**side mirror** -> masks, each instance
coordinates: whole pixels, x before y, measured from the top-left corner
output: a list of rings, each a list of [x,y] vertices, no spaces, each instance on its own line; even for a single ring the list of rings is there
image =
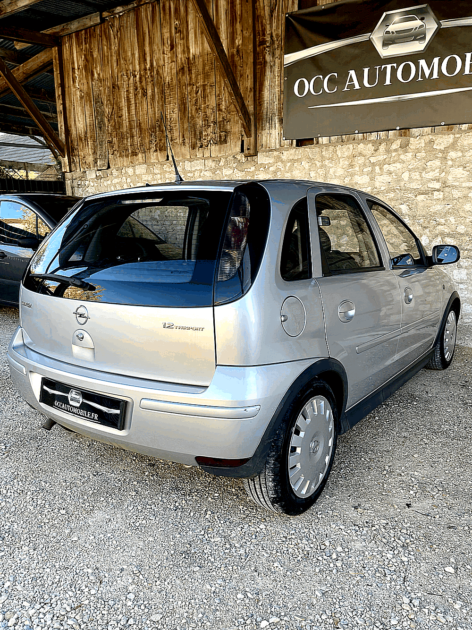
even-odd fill
[[[438,245],[434,246],[432,254],[432,265],[441,265],[457,263],[460,259],[460,251],[458,247],[451,245]]]
[[[18,246],[27,249],[37,250],[39,246],[40,242],[36,237],[29,237],[25,238],[22,238],[18,240]]]

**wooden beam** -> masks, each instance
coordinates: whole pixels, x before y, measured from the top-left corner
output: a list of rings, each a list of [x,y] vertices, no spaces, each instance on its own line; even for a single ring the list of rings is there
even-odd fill
[[[120,15],[136,8],[143,5],[151,3],[157,0],[135,0],[128,3],[103,12],[102,13],[102,17],[105,18],[114,17]]]
[[[0,120],[0,132],[10,134],[23,136],[36,137],[44,135],[37,127],[33,126],[6,123]],[[40,148],[40,145],[37,146]]]
[[[28,112],[38,127],[43,133],[43,135],[48,143],[61,157],[65,157],[65,147],[64,143],[57,135],[31,98],[25,91],[12,72],[6,65],[4,61],[0,57],[0,72],[17,98]]]
[[[16,68],[12,72],[14,76],[19,83],[24,83],[39,75],[50,65],[53,60],[53,55],[51,49],[46,49],[37,55]],[[9,92],[10,88],[7,82],[0,78],[0,98]]]
[[[97,12],[57,26],[42,31],[42,34],[51,35],[58,37],[62,37],[79,31],[93,27],[101,23],[101,14]],[[31,45],[27,43],[15,42],[15,47],[18,51]]]
[[[25,61],[24,57],[18,53],[14,50],[11,50],[0,46],[0,56],[12,64],[19,65]]]
[[[24,10],[35,4],[41,0],[2,0],[0,3],[0,18],[2,18]]]
[[[26,144],[6,142],[0,141],[0,147],[24,148],[33,149],[40,149],[44,150],[46,148],[38,143],[34,145],[30,144]]]
[[[57,45],[59,40],[56,36],[28,30],[26,29],[15,27],[8,27],[0,25],[0,38],[10,40],[28,43],[29,44],[38,44],[47,48],[51,48]]]
[[[24,108],[10,105],[0,104],[0,114],[19,117],[29,119],[31,118],[28,112]],[[46,119],[47,120],[56,123],[58,122],[57,114],[46,112],[41,112]]]
[[[225,85],[228,90],[240,118],[245,133],[247,137],[252,137],[252,124],[251,117],[232,69],[220,38],[213,21],[208,11],[205,0],[192,0],[193,4],[198,16],[201,20],[205,36],[221,72]]]
[[[43,31],[44,34],[57,35],[55,36],[61,37],[89,28],[93,27],[101,23],[101,14],[97,12],[92,14],[79,18],[70,22],[59,25]]]
[[[66,108],[65,85],[63,67],[62,42],[59,46],[53,49],[54,70],[54,74],[58,120],[58,124],[59,136],[64,143],[65,151],[63,170],[67,172],[71,172],[70,145],[70,141],[68,129],[67,112]]]

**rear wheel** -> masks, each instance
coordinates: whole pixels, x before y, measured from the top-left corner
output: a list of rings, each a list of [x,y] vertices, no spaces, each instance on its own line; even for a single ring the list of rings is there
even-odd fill
[[[273,511],[293,516],[303,513],[315,503],[323,490],[332,467],[337,443],[337,412],[335,400],[332,390],[328,385],[320,381],[298,396],[296,400],[286,414],[274,438],[262,471],[257,477],[243,480],[247,493],[256,504]]]
[[[455,350],[457,331],[457,317],[455,311],[451,309],[449,312],[442,332],[434,347],[434,353],[426,367],[428,369],[439,370],[443,370],[448,368],[452,362]]]

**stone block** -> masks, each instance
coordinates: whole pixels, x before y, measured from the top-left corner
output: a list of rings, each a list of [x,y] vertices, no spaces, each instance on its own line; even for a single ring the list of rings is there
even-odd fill
[[[270,152],[265,152],[267,153],[259,153],[258,156],[258,163],[261,164],[269,164],[274,162],[275,158],[275,157],[274,153]]]
[[[435,150],[436,149],[444,149],[452,145],[455,140],[455,136],[453,135],[444,135],[446,134],[435,137],[433,144]]]
[[[148,166],[145,164],[135,165],[135,171],[136,175],[143,175],[148,173]]]
[[[471,177],[471,174],[466,170],[462,168],[451,168],[449,171],[449,178],[451,181],[464,180]]]

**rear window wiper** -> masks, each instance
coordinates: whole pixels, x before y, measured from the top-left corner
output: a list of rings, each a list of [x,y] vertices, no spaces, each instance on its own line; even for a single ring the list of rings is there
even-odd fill
[[[35,278],[54,281],[90,291],[95,291],[97,287],[79,278],[63,276],[59,274],[32,274],[31,278]]]

